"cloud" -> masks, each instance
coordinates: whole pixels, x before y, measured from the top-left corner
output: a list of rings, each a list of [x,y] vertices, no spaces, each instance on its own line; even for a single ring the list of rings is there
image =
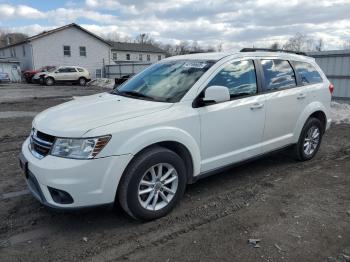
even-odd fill
[[[316,4],[308,0],[291,0],[287,1],[273,0],[243,0],[239,1],[225,0],[150,0],[146,1],[140,0],[87,0],[79,5],[74,5],[68,0],[62,7],[45,12],[26,6],[17,6],[6,4],[0,4],[0,15],[7,20],[24,18],[36,20],[41,19],[45,22],[36,24],[34,28],[38,29],[38,25],[45,29],[46,21],[57,26],[73,22],[78,22],[82,17],[84,21],[83,26],[97,34],[106,37],[117,35],[123,38],[128,37],[132,38],[141,33],[148,33],[157,40],[167,43],[177,43],[181,41],[195,41],[204,45],[217,45],[222,42],[225,49],[238,49],[244,46],[267,46],[276,41],[284,41],[298,32],[317,38],[322,37],[327,48],[339,48],[345,40],[350,39],[350,0],[319,0]]]
[[[1,18],[5,20],[10,19],[19,19],[23,18],[30,19],[42,19],[47,17],[46,14],[34,8],[24,5],[20,5],[14,6],[7,4],[0,4],[0,14]]]
[[[56,24],[61,25],[74,22],[79,18],[83,18],[96,22],[103,24],[113,24],[118,22],[118,20],[116,16],[108,14],[104,14],[96,11],[83,9],[81,8],[60,8],[47,12],[48,18],[49,16],[48,20],[53,20]]]

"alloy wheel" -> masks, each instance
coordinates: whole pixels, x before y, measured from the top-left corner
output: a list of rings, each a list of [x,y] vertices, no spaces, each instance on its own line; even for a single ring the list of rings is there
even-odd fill
[[[143,208],[153,211],[159,210],[167,206],[174,197],[178,188],[178,174],[175,168],[171,164],[167,163],[160,163],[153,166],[146,171],[143,175],[139,184],[138,189],[138,196],[139,202]]]
[[[309,156],[313,154],[317,148],[319,144],[320,140],[320,129],[316,126],[311,126],[309,130],[307,132],[304,141],[303,148],[305,155]]]

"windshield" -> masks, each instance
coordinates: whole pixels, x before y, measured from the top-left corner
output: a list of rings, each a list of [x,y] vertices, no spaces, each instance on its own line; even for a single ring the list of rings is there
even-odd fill
[[[177,60],[175,61],[167,61],[153,65],[123,84],[112,92],[114,94],[148,100],[151,100],[163,102],[178,102],[194,84],[216,61],[192,60]]]
[[[56,67],[51,67],[53,68],[50,68],[46,71],[48,72],[52,72],[56,70]]]

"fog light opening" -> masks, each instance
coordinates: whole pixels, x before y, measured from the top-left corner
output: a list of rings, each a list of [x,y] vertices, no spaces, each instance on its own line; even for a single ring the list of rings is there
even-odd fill
[[[52,198],[54,201],[55,202],[59,204],[69,204],[73,203],[73,199],[70,194],[62,190],[57,189],[49,187],[48,188]]]

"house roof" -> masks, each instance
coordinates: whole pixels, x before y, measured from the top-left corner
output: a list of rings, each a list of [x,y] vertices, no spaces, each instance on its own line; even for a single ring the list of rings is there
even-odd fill
[[[112,47],[112,51],[127,51],[142,52],[161,53],[165,53],[165,51],[160,48],[155,46],[151,44],[132,43],[122,42],[115,42],[111,41],[109,42]]]
[[[18,45],[29,42],[33,40],[38,39],[57,32],[71,27],[75,27],[90,35],[99,40],[110,46],[111,46],[112,50],[121,51],[127,51],[144,52],[161,53],[165,53],[165,51],[151,44],[130,43],[120,42],[107,41],[104,39],[98,36],[78,25],[74,23],[72,23],[67,25],[50,30],[42,32],[42,33],[29,37],[23,41],[8,45],[0,48],[0,50]]]
[[[39,38],[55,33],[71,27],[76,27],[76,28],[81,30],[99,40],[103,42],[108,45],[110,45],[110,43],[102,38],[96,35],[80,26],[74,23],[72,23],[67,25],[50,30],[42,32],[42,33],[29,37],[23,41],[19,42],[9,45],[5,46],[0,48],[0,50],[3,49],[26,43]]]

